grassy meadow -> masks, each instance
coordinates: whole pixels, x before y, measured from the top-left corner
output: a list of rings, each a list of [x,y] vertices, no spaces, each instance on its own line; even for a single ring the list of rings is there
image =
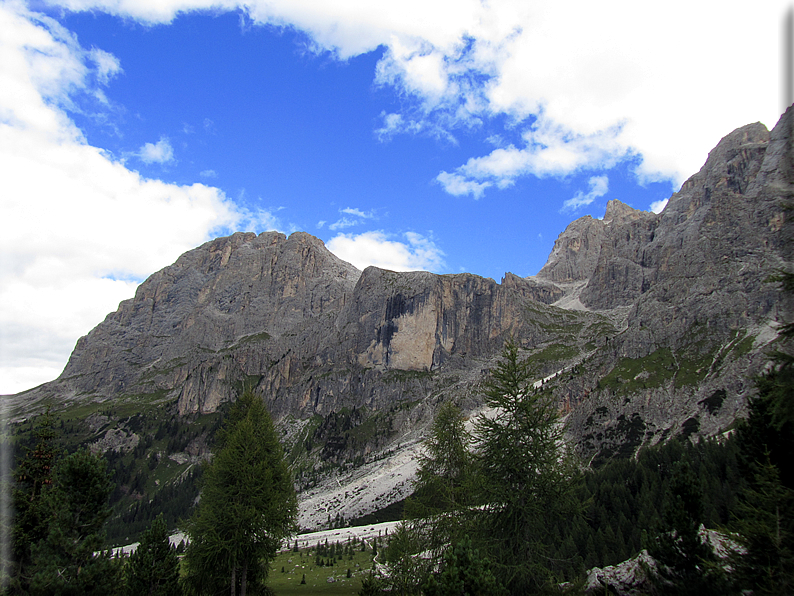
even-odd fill
[[[362,553],[360,543],[352,547],[352,560],[349,551],[335,557],[333,566],[326,566],[331,557],[318,556],[316,548],[303,549],[298,552],[288,551],[280,553],[272,563],[267,583],[277,596],[308,595],[353,596],[359,593],[362,579],[371,572],[373,555],[371,548]],[[318,565],[318,558],[324,562],[323,566]],[[306,584],[300,584],[304,575]],[[347,577],[349,568],[351,577]],[[332,577],[334,582],[327,581]]]

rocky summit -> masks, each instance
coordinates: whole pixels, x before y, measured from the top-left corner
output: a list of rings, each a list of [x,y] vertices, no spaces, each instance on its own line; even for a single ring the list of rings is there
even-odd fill
[[[761,123],[744,126],[722,139],[699,172],[686,181],[660,214],[638,211],[618,201],[609,201],[604,219],[585,217],[572,222],[557,240],[546,264],[537,275],[526,279],[507,273],[500,282],[470,274],[399,273],[371,267],[360,271],[331,254],[320,240],[305,233],[239,233],[201,245],[142,283],[135,294],[79,342],[60,378],[8,399],[18,419],[50,402],[58,408],[89,404],[155,402],[166,412],[185,419],[215,412],[247,386],[262,394],[288,442],[305,444],[304,457],[336,480],[325,494],[320,481],[301,483],[305,497],[327,514],[360,515],[406,495],[413,457],[398,457],[418,444],[439,402],[452,398],[469,412],[482,406],[478,387],[509,335],[518,341],[540,381],[552,389],[566,415],[568,433],[585,462],[605,460],[674,435],[709,436],[726,431],[742,413],[754,389],[752,378],[768,363],[767,353],[791,305],[769,275],[792,264],[791,217],[786,207],[794,198],[793,109],[789,109],[770,133]],[[354,496],[371,490],[387,456],[403,472],[375,498],[357,500]],[[125,430],[123,417],[110,415],[91,428],[98,440]]]

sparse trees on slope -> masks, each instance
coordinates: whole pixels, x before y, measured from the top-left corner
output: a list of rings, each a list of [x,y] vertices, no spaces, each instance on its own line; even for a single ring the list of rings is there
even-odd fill
[[[261,398],[247,391],[235,405],[218,437],[219,450],[204,472],[201,500],[187,527],[190,540],[185,559],[188,574],[187,588],[197,594],[228,593],[246,595],[249,586],[260,587],[267,575],[267,563],[272,560],[280,543],[294,532],[297,506],[292,477],[288,469],[270,417]]]

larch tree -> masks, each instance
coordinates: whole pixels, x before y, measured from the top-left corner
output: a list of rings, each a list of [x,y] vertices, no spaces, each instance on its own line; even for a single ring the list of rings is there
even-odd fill
[[[466,428],[462,412],[453,402],[447,401],[439,408],[429,435],[424,442],[424,452],[420,455],[414,494],[406,501],[404,513],[407,525],[417,534],[424,550],[428,550],[439,558],[446,547],[462,538],[466,531],[466,521],[470,516],[470,508],[474,505],[477,477],[474,457],[470,450],[472,438]]]
[[[218,451],[204,473],[200,503],[186,527],[190,540],[185,557],[187,568],[186,588],[196,594],[231,593],[246,596],[249,586],[257,588],[264,585],[269,565],[282,541],[294,533],[296,527],[297,503],[292,476],[288,468],[270,416],[261,398],[247,390],[235,404],[217,439]]]
[[[511,593],[520,594],[536,591],[554,579],[549,569],[549,521],[556,516],[571,515],[579,511],[572,493],[578,473],[567,452],[558,410],[550,394],[535,390],[528,360],[520,358],[518,345],[511,339],[506,342],[499,360],[486,383],[484,393],[487,405],[492,408],[493,416],[480,416],[475,429],[482,480],[481,501],[483,505],[478,516],[478,531],[472,536],[493,563],[495,576]]]

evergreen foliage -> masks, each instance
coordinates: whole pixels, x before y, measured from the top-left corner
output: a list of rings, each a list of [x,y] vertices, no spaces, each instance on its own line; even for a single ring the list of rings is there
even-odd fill
[[[26,455],[18,464],[14,475],[16,483],[13,492],[13,501],[15,517],[12,529],[12,555],[14,563],[9,589],[10,594],[24,593],[29,589],[33,568],[33,547],[47,536],[49,521],[44,502],[45,489],[52,485],[52,470],[58,451],[55,445],[56,433],[54,429],[54,421],[49,408],[45,413],[35,419],[33,431],[34,448],[28,449]]]
[[[556,516],[571,515],[577,511],[573,494],[576,478],[576,471],[565,451],[563,432],[556,407],[550,394],[535,391],[528,361],[519,359],[519,348],[515,342],[508,340],[485,388],[486,403],[495,410],[495,417],[479,417],[476,430],[479,446],[479,460],[482,476],[481,501],[484,505],[478,511],[476,523],[478,542],[494,563],[495,576],[513,593],[527,593],[538,589],[554,578],[549,572],[549,545],[552,541],[547,520]]]
[[[252,592],[263,590],[268,567],[282,541],[294,532],[297,504],[292,478],[284,460],[284,455],[269,414],[262,399],[247,390],[238,400],[217,437],[218,451],[213,460],[205,469],[200,503],[186,527],[191,540],[185,555],[187,571],[186,586],[192,594],[239,593],[245,596],[250,586]]]
[[[745,483],[734,524],[746,553],[742,556],[734,557],[736,583],[740,589],[751,589],[756,594],[781,594],[794,592],[794,457],[794,358],[790,342],[794,336],[794,324],[789,322],[780,329],[778,349],[773,356],[771,369],[756,379],[758,394],[749,404],[749,416],[739,424],[736,435],[741,454],[739,461]],[[794,273],[782,272],[773,280],[782,283],[784,292],[791,296],[794,291]]]
[[[421,585],[429,573],[428,562],[419,555],[422,551],[418,538],[418,534],[404,524],[399,524],[389,539],[387,547],[383,549],[384,559],[389,569],[389,576],[382,581],[382,588],[392,594],[403,596],[419,594]]]
[[[111,558],[109,552],[93,554],[101,549],[104,541],[103,527],[110,513],[108,498],[112,489],[104,459],[85,450],[80,450],[56,462],[53,471],[53,483],[44,493],[44,509],[48,523],[47,536],[33,547],[33,574],[30,593],[46,595],[106,595],[118,593],[120,566],[118,560]]]
[[[423,587],[423,595],[428,596],[456,596],[464,594],[470,596],[498,596],[507,595],[507,590],[497,581],[490,568],[492,564],[486,559],[480,558],[478,550],[474,549],[471,542],[467,537],[460,542],[456,544],[446,552],[440,572],[431,576]]]
[[[783,326],[779,335],[779,348],[773,355],[773,367],[755,380],[759,394],[749,403],[749,417],[738,425],[737,440],[740,450],[740,469],[746,481],[736,513],[734,525],[745,553],[734,558],[736,584],[739,589],[751,589],[756,594],[786,594],[794,592],[794,457],[794,357],[791,353],[791,341],[794,336],[794,325],[790,322]],[[789,297],[794,291],[794,273],[782,272],[773,280],[780,282]]]
[[[142,534],[140,542],[135,552],[131,554],[125,568],[126,592],[127,596],[177,596],[181,594],[181,589],[179,585],[179,563],[176,550],[170,543],[168,529],[161,513],[152,523],[149,529]]]
[[[737,512],[735,524],[740,541],[746,552],[734,558],[736,584],[741,588],[751,588],[754,594],[789,594],[794,592],[794,493],[780,482],[778,469],[768,459],[764,464],[758,464],[750,486],[745,490]]]
[[[474,457],[470,450],[471,438],[465,428],[463,415],[460,409],[451,402],[445,402],[436,415],[430,434],[424,444],[426,451],[420,456],[414,495],[405,502],[404,515],[410,528],[420,542],[423,551],[428,551],[437,558],[448,544],[456,542],[463,535],[470,507],[474,505],[477,476]]]
[[[676,463],[668,490],[664,513],[666,529],[657,538],[649,552],[659,564],[656,579],[657,589],[660,594],[681,595],[712,595],[719,596],[727,593],[727,580],[710,545],[702,540],[698,532],[704,515],[700,486],[687,461]]]

